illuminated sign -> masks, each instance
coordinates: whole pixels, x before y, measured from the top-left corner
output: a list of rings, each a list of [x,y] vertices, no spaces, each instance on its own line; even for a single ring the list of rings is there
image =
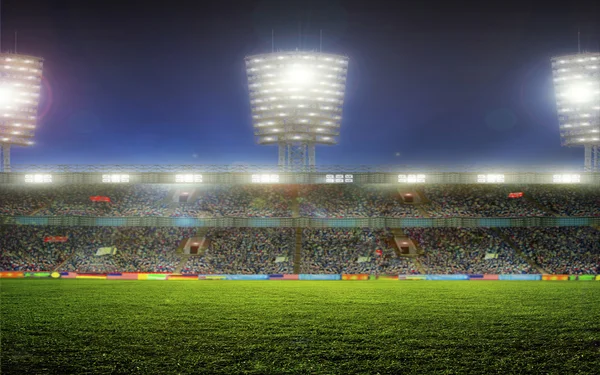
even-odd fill
[[[483,175],[485,174],[481,174],[477,176],[477,182],[480,183],[504,183],[505,181],[505,176],[502,174],[491,174]]]
[[[177,183],[202,183],[203,179],[202,175],[196,174],[179,174],[175,176],[175,179]]]
[[[52,175],[48,174],[36,174],[32,175],[25,175],[25,183],[52,183]]]
[[[125,174],[110,174],[112,175],[104,174],[106,175],[102,175],[102,182],[105,183],[129,183],[130,177],[129,175]]]
[[[401,175],[398,175],[398,182],[401,183],[425,183],[426,181],[426,176],[423,174],[411,174],[407,175],[403,174],[399,174]]]
[[[271,174],[256,174],[252,175],[252,183],[279,183],[279,175]]]
[[[345,174],[338,174],[334,175],[332,174],[328,174],[325,179],[326,183],[353,183],[353,175],[349,174],[343,175]]]
[[[581,182],[580,175],[576,174],[566,174],[560,175],[553,175],[553,182],[556,183],[579,183]]]

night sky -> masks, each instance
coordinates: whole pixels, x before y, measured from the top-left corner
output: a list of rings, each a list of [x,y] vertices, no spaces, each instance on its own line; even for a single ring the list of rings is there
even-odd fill
[[[589,51],[600,51],[600,2],[589,1],[476,3],[468,6],[464,2],[344,1],[320,0],[235,1],[23,0],[3,0],[2,5],[2,51],[14,50],[14,31],[18,29],[18,52],[45,58],[42,116],[33,148],[13,148],[13,164],[277,164],[276,146],[256,146],[253,135],[244,63],[244,56],[271,51],[271,29],[275,29],[275,47],[282,50],[319,49],[319,30],[323,29],[323,51],[348,55],[350,60],[339,146],[317,146],[317,164],[414,164],[583,165],[583,149],[561,148],[551,79],[550,56],[577,53],[577,29],[581,29],[581,47]]]

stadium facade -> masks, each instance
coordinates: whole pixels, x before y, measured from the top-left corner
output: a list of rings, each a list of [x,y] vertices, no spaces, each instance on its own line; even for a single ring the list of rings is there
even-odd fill
[[[344,56],[315,52],[295,52],[276,52],[251,56],[245,59],[247,74],[253,125],[257,143],[261,145],[278,145],[279,151],[278,164],[300,170],[315,166],[316,162],[315,145],[337,145],[341,122],[348,63],[348,58]]]

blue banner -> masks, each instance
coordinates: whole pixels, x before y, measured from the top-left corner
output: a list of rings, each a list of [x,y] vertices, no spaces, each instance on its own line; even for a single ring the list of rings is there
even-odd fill
[[[17,217],[16,219],[16,223],[20,225],[48,225],[49,222],[48,218],[44,217]]]
[[[173,226],[180,227],[194,227],[198,226],[199,222],[200,221],[195,218],[189,218],[182,217],[178,218],[173,218]]]
[[[468,275],[458,274],[454,275],[426,275],[426,280],[469,280],[469,279]]]
[[[518,280],[535,281],[540,280],[542,279],[542,275],[537,275],[521,274],[523,275],[515,274],[508,274],[504,275],[499,275],[499,280]]]
[[[341,275],[337,274],[329,275],[331,274],[300,274],[299,276],[299,280],[341,280]]]
[[[269,276],[267,275],[226,275],[226,280],[269,280]]]
[[[125,226],[127,223],[127,218],[121,218],[107,217],[105,218],[97,218],[95,219],[97,227],[98,226]]]

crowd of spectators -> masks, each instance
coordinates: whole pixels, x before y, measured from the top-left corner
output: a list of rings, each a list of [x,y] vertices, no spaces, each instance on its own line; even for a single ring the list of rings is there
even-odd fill
[[[139,185],[111,185],[107,186],[95,185],[69,185],[68,189],[63,189],[47,206],[36,213],[37,216],[106,216],[110,217],[145,216],[166,216],[168,205],[166,201],[169,190],[168,185],[137,184]],[[105,196],[110,198],[110,202],[91,202],[91,196]]]
[[[50,227],[28,226],[1,226],[2,236],[0,240],[0,267],[6,271],[73,271],[85,273],[136,272],[173,272],[182,260],[176,250],[183,239],[194,235],[195,228],[162,228],[140,227],[129,228],[107,227]],[[64,243],[45,243],[44,238],[48,236],[65,236],[69,239]],[[117,249],[114,255],[95,256],[100,247],[113,247]]]
[[[205,252],[203,256],[191,256],[189,261],[183,266],[182,273],[215,274],[293,274],[293,261],[295,246],[295,230],[291,228],[215,228],[208,231],[206,237],[210,242],[209,248]],[[278,258],[286,258],[280,262],[277,262]]]
[[[420,217],[419,211],[411,205],[402,203],[398,192],[397,187],[381,187],[374,185],[330,184],[332,185],[303,185],[299,190],[299,200],[300,216],[310,217],[343,218],[378,217],[393,217],[397,218],[408,217]]]
[[[301,272],[312,274],[381,274],[385,275],[418,273],[417,269],[408,258],[399,258],[387,240],[392,236],[388,230],[378,230],[354,228],[350,229],[328,228],[326,229],[307,229],[303,230]]]
[[[60,191],[53,187],[14,186],[6,185],[0,185],[0,215],[12,216],[21,215],[31,215],[38,210],[48,205],[58,193]]]
[[[73,216],[124,217],[292,217],[296,199],[300,217],[353,218],[375,217],[416,218],[422,216],[416,206],[402,202],[396,186],[380,185],[329,184],[292,186],[288,185],[211,185],[197,186],[192,203],[177,203],[172,195],[175,191],[174,185],[140,184],[127,185],[103,184],[73,185],[65,186],[0,186],[0,215]],[[427,202],[421,207],[433,218],[463,217],[537,217],[558,214],[564,216],[600,216],[600,191],[597,187],[548,185],[529,185],[522,187],[506,185],[426,185],[421,188]],[[110,203],[90,201],[91,196],[105,196],[110,198]],[[513,199],[508,197],[509,192],[524,191],[525,197]]]
[[[292,197],[291,188],[287,186],[243,185],[234,185],[232,186],[214,186],[210,188],[202,188],[199,196],[194,202],[177,204],[174,210],[170,217],[292,217],[291,207]]]
[[[90,231],[83,228],[16,226],[0,226],[0,271],[52,271],[73,253],[74,249],[84,246],[86,241],[90,239]],[[44,237],[55,236],[64,236],[69,235],[69,239],[66,243],[54,242],[44,242]]]
[[[425,207],[430,216],[436,218],[459,217],[531,217],[550,216],[550,213],[544,212],[526,198],[508,198],[509,193],[522,191],[520,188],[500,185],[427,185],[422,188],[426,198],[430,201]]]
[[[105,230],[94,239],[93,245],[79,251],[61,267],[60,271],[95,272],[101,273],[120,272],[174,272],[181,261],[181,256],[175,252],[182,240],[194,236],[195,228],[172,228],[134,227],[111,230]],[[117,247],[116,255],[94,256],[99,247],[109,247],[113,246]]]
[[[552,228],[502,228],[501,231],[506,235],[518,246],[523,253],[542,267],[547,272],[554,274],[600,274],[600,231],[592,227],[556,227]]]
[[[535,273],[536,271],[492,230],[481,228],[412,228],[403,230],[410,238],[418,243],[424,251],[424,256],[418,258],[427,274],[518,274]],[[494,259],[485,259],[487,254],[493,254],[498,257]]]
[[[558,186],[536,185],[527,186],[526,192],[534,199],[549,209],[561,216],[600,216],[600,190],[598,187],[578,186]]]

